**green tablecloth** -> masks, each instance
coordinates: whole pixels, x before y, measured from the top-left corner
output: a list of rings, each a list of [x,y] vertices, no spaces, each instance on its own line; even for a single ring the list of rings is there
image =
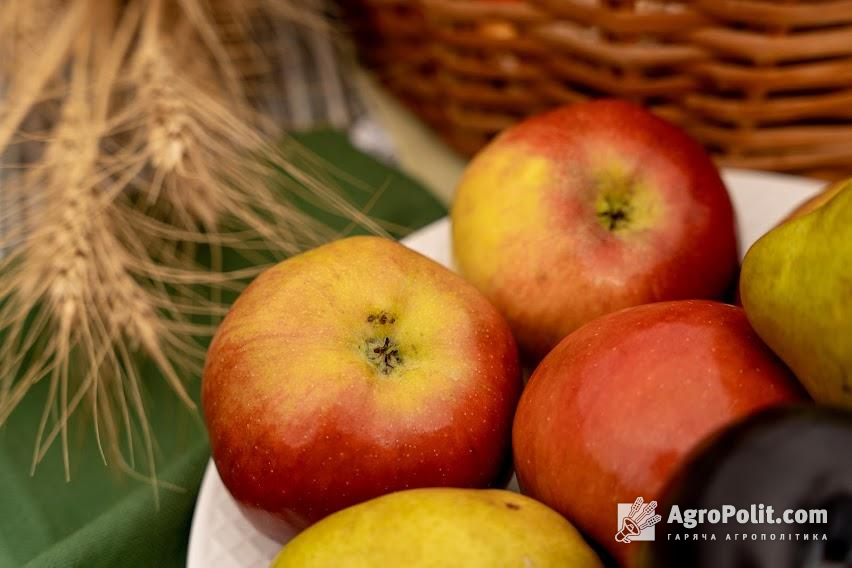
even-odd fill
[[[159,478],[184,488],[182,492],[161,490],[158,509],[150,486],[109,471],[100,460],[93,438],[87,428],[75,428],[70,443],[72,454],[72,481],[66,484],[57,444],[31,478],[29,472],[36,428],[45,392],[32,392],[0,431],[0,567],[109,566],[169,567],[185,565],[187,540],[199,483],[209,455],[201,418],[188,412],[169,390],[151,366],[146,367],[146,406],[158,444],[157,455]],[[343,187],[350,202],[362,208],[371,202],[370,215],[414,230],[446,214],[444,209],[430,194],[406,176],[380,164],[351,147],[344,136],[329,130],[296,136],[305,145],[341,170],[335,180]],[[310,213],[340,231],[349,225],[348,221],[311,208]],[[188,380],[189,390],[198,395],[200,382],[197,377]],[[383,191],[372,205],[373,192],[363,185]],[[84,421],[90,418],[81,413],[75,420]]]

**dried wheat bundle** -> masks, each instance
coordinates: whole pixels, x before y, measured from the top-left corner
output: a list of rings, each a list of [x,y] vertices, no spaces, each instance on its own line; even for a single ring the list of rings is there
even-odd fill
[[[33,459],[34,469],[56,438],[60,440],[67,476],[69,471],[68,418],[83,405],[90,405],[96,437],[105,461],[135,474],[134,431],[146,458],[146,477],[156,481],[153,446],[140,382],[139,357],[153,361],[188,408],[193,404],[184,384],[185,377],[197,375],[204,355],[201,343],[225,309],[219,300],[222,289],[238,289],[263,266],[230,272],[221,271],[221,248],[237,249],[251,261],[259,250],[288,255],[334,235],[298,210],[290,199],[306,199],[375,231],[382,229],[338,195],[323,164],[293,143],[280,143],[271,121],[251,105],[254,81],[269,63],[251,37],[253,22],[283,17],[322,21],[318,15],[288,2],[237,2],[193,0],[10,0],[0,5],[0,36],[3,52],[14,55],[0,67],[0,153],[3,157],[4,201],[0,222],[19,219],[0,240],[0,249],[9,251],[0,262],[0,427],[35,383],[49,381],[48,395],[38,429]],[[283,171],[294,181],[291,195],[270,186],[272,171]],[[209,248],[212,266],[200,266],[195,255],[197,246]]]

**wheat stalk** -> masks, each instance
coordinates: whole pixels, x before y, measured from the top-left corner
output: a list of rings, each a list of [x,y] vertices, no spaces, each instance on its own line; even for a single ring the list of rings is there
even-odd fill
[[[9,288],[0,319],[10,328],[4,342],[3,387],[0,393],[0,424],[33,385],[44,377],[50,377],[49,394],[39,426],[34,457],[34,466],[40,460],[42,441],[50,417],[56,407],[60,407],[57,429],[61,434],[66,477],[70,472],[67,439],[67,427],[69,412],[69,366],[72,355],[78,346],[91,353],[96,353],[97,315],[91,311],[91,283],[97,281],[97,269],[92,244],[102,226],[99,219],[108,203],[95,184],[100,134],[88,95],[89,81],[88,57],[91,45],[86,35],[77,43],[69,93],[62,107],[61,119],[44,151],[43,158],[18,180],[22,184],[18,191],[23,198],[41,193],[49,203],[31,207],[36,218],[34,230],[4,263],[3,276]],[[47,347],[13,386],[14,369],[35,346],[35,339],[48,329],[51,336]],[[36,324],[25,334],[23,324],[29,313],[38,313]],[[99,359],[92,357],[86,375],[96,376]]]
[[[123,181],[129,178],[127,172],[116,178],[105,175],[98,163],[105,122],[90,94],[89,62],[92,54],[92,35],[84,35],[76,50],[69,91],[59,122],[41,160],[22,178],[25,186],[17,191],[24,196],[45,194],[51,206],[34,207],[36,228],[5,262],[4,278],[11,284],[0,318],[8,327],[3,356],[3,388],[0,392],[0,424],[4,421],[27,392],[39,379],[50,378],[48,394],[38,428],[32,466],[34,470],[56,437],[61,438],[66,478],[71,477],[68,443],[68,419],[84,400],[90,400],[94,411],[97,440],[103,457],[130,470],[121,452],[112,413],[102,413],[103,397],[121,402],[125,432],[132,433],[131,414],[140,426],[151,479],[156,482],[153,444],[140,391],[139,374],[132,353],[140,349],[152,357],[183,401],[193,406],[162,342],[171,337],[150,295],[131,275],[126,254],[109,224]],[[37,347],[36,338],[47,331],[51,340],[21,377],[12,370]],[[37,313],[36,324],[24,333],[23,315]],[[107,452],[102,443],[99,416],[106,416]],[[70,370],[72,360],[84,362],[75,380]],[[128,442],[132,463],[133,445],[131,437]],[[108,370],[112,380],[104,380],[104,369]]]
[[[26,60],[27,55],[39,52],[43,49],[45,36],[54,24],[62,4],[61,0],[4,0],[5,4],[0,12],[0,52],[3,56],[0,60],[0,76],[7,79],[19,69],[22,62]]]
[[[0,67],[9,82],[0,112],[0,154],[19,145],[36,145],[36,161],[20,164],[4,162],[6,202],[15,204],[0,213],[0,221],[26,212],[27,223],[17,223],[0,241],[10,252],[0,266],[0,427],[35,383],[49,381],[48,395],[38,427],[32,465],[34,469],[55,441],[60,439],[66,476],[70,476],[69,418],[81,405],[90,404],[96,438],[104,460],[136,477],[134,432],[140,432],[148,479],[159,486],[138,363],[140,355],[154,362],[180,399],[192,408],[184,378],[197,375],[204,356],[199,340],[209,337],[216,319],[226,311],[219,299],[222,290],[239,290],[263,265],[226,273],[221,270],[221,247],[229,247],[257,263],[259,250],[287,256],[336,235],[294,207],[291,198],[305,199],[375,232],[384,232],[366,213],[352,208],[336,191],[329,167],[291,142],[279,145],[269,120],[250,106],[251,92],[246,78],[267,64],[249,38],[254,16],[273,13],[266,2],[227,3],[222,0],[40,0],[32,4],[11,0],[0,5],[0,41],[18,55],[13,65]],[[193,256],[195,245],[211,247],[213,267],[198,266]],[[289,193],[270,186],[269,180],[283,170],[294,180]],[[50,118],[47,130],[29,126],[33,115]],[[35,10],[42,10],[51,33],[46,33]],[[197,316],[210,316],[211,325],[198,323]],[[283,0],[274,13],[286,13]]]

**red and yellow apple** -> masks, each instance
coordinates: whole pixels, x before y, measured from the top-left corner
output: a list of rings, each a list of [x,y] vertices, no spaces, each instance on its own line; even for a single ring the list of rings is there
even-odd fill
[[[634,105],[622,101],[602,100],[562,108],[529,119],[507,130],[477,155],[464,172],[452,209],[453,253],[458,268],[507,318],[523,351],[534,359],[542,357],[565,335],[597,316],[629,306],[664,300],[721,297],[732,284],[737,263],[737,247],[731,202],[716,168],[702,147],[675,126]]]
[[[523,393],[514,421],[513,440],[516,470],[522,490],[560,512],[627,565],[633,547],[615,542],[618,503],[632,503],[640,495],[647,502],[659,497],[668,480],[693,448],[712,432],[762,408],[800,400],[804,397],[793,376],[751,329],[741,308],[714,302],[697,300],[657,303],[627,309],[595,319],[564,339],[538,366]]]
[[[202,400],[213,458],[223,483],[251,517],[270,522],[263,530],[276,533],[287,523],[301,527],[346,507],[396,490],[435,486],[488,487],[504,474],[509,465],[511,420],[521,387],[517,348],[506,322],[481,294],[451,271],[393,241],[374,237],[353,237],[328,244],[283,262],[263,273],[241,294],[218,329],[208,353],[203,377]]]

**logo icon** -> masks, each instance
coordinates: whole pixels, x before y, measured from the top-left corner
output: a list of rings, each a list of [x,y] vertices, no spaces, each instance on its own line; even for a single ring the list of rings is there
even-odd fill
[[[618,525],[620,529],[615,536],[615,540],[620,543],[629,543],[633,541],[652,541],[655,537],[654,526],[661,520],[661,516],[654,514],[658,503],[654,500],[643,506],[643,499],[640,495],[632,505],[628,503],[618,503]]]

